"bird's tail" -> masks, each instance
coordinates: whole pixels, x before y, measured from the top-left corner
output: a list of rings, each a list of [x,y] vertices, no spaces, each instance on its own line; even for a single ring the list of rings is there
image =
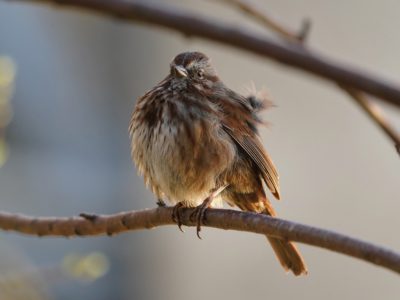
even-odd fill
[[[281,239],[273,238],[266,236],[271,245],[275,253],[283,268],[287,271],[292,271],[294,275],[298,276],[307,274],[307,268],[305,264],[304,260],[299,251],[294,243],[286,240]],[[264,210],[261,212],[264,214],[275,217],[276,213],[267,199],[265,199],[264,204]]]
[[[292,271],[296,276],[303,275],[307,274],[307,269],[303,259],[297,248],[293,242],[267,237],[273,249],[283,268],[287,271]]]
[[[271,245],[279,261],[283,268],[287,271],[292,271],[294,275],[298,276],[307,274],[307,268],[303,259],[299,251],[294,243],[286,240],[275,238],[270,237],[266,236]],[[265,195],[258,195],[258,202],[243,201],[237,202],[242,210],[262,213],[271,216],[275,218],[276,214],[272,206],[268,200]]]

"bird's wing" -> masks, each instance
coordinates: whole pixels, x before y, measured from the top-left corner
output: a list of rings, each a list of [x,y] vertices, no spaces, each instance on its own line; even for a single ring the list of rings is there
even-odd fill
[[[280,198],[279,179],[277,171],[271,159],[262,144],[257,134],[257,126],[260,122],[256,114],[258,110],[253,109],[248,99],[237,94],[236,93],[235,98],[229,100],[229,101],[222,99],[220,103],[223,110],[224,115],[222,123],[224,129],[244,152],[245,152],[258,168],[263,179],[273,195],[278,199]]]
[[[273,195],[278,199],[280,198],[279,183],[279,179],[278,174],[274,165],[272,161],[267,152],[266,152],[257,136],[251,136],[244,134],[238,130],[233,129],[224,125],[225,130],[232,138],[245,152],[252,160],[256,165],[261,173],[263,179]]]

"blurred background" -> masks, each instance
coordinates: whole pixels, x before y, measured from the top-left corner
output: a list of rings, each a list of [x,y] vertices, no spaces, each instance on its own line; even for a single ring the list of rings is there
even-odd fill
[[[337,231],[400,250],[398,230],[400,226],[398,193],[400,168],[399,159],[392,144],[347,96],[330,83],[247,53],[196,38],[186,38],[178,33],[154,27],[127,23],[76,11],[68,11],[45,6],[0,2],[0,102],[0,210],[40,216],[70,216],[82,212],[109,213],[155,206],[155,199],[145,187],[131,162],[127,126],[135,100],[167,75],[170,60],[181,51],[198,50],[209,54],[226,85],[243,93],[251,83],[268,91],[277,106],[263,115],[272,125],[262,130],[263,141],[278,167],[281,179],[282,201],[274,203],[280,217]],[[284,273],[264,238],[258,235],[204,228],[203,240],[198,240],[192,227],[183,234],[175,227],[162,228],[125,234],[113,237],[73,238],[37,238],[2,232],[0,236],[0,299],[236,299],[365,299],[392,298],[400,292],[399,278],[393,273],[345,256],[304,245],[299,245],[309,266],[309,276],[297,278]],[[399,2],[395,1],[303,1],[253,0],[282,23],[297,29],[304,17],[310,17],[313,25],[307,44],[333,58],[362,68],[399,83],[400,69]],[[267,34],[236,11],[213,1],[175,1],[170,4]],[[66,271],[65,262],[71,261],[71,257],[95,255],[94,268],[99,271],[88,278]],[[399,131],[399,110],[389,106],[383,106]],[[6,294],[1,286],[14,286],[16,277],[20,288]],[[16,294],[23,289],[31,293],[29,297]]]

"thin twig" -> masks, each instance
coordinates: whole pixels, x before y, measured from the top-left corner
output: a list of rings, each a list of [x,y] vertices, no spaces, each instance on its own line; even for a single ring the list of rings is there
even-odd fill
[[[361,92],[357,90],[346,87],[341,88],[352,97],[355,101],[365,112],[382,130],[393,142],[398,154],[400,154],[400,136],[393,126],[388,120],[383,111],[378,105],[373,103],[371,100],[367,99],[366,95]]]
[[[222,209],[207,209],[206,214],[205,226],[229,230],[246,231],[299,242],[327,249],[363,260],[396,272],[400,274],[400,254],[388,249],[363,241],[334,232],[260,214]],[[76,236],[113,235],[128,231],[154,228],[159,226],[176,224],[171,220],[172,208],[159,208],[136,211],[124,212],[112,215],[89,215],[83,214],[84,217],[56,218],[40,218],[0,212],[0,229],[14,231],[31,235],[46,236],[62,236],[67,237]],[[182,209],[181,219],[183,224],[189,226],[197,226],[190,217],[194,209]]]
[[[361,92],[355,89],[353,89],[345,85],[339,84],[339,87],[343,90],[363,109],[373,122],[379,126],[382,130],[394,143],[396,150],[400,155],[400,136],[388,120],[381,109],[371,101]],[[263,12],[261,13],[259,10],[248,3],[241,0],[219,0],[232,5],[245,12],[259,22],[261,20],[262,25],[276,33],[281,37],[291,42],[296,42],[303,47],[306,52],[308,50],[299,38],[299,35],[292,32],[287,29],[282,25],[271,19],[268,15]],[[299,31],[302,32],[304,28]],[[306,34],[309,33],[307,29]]]
[[[352,88],[360,90],[400,107],[400,87],[390,83],[364,71],[349,67],[348,64],[339,63],[321,56],[314,52],[307,51],[295,45],[278,43],[266,37],[244,29],[226,25],[213,20],[184,11],[176,7],[166,6],[159,4],[155,5],[145,1],[136,0],[132,2],[118,0],[6,0],[10,2],[21,2],[51,4],[68,7],[78,8],[117,18],[128,21],[146,23],[169,28],[190,36],[197,36],[220,43],[225,44],[272,59],[283,64],[299,69]]]
[[[283,26],[278,22],[274,20],[264,12],[261,12],[259,8],[257,8],[253,5],[246,1],[242,0],[216,0],[218,1],[233,5],[239,9],[243,12],[249,15],[262,25],[272,29],[274,31],[285,37],[288,40],[294,42],[303,42],[306,38],[309,32],[310,27],[310,23],[307,19],[302,22],[302,27],[297,34]]]

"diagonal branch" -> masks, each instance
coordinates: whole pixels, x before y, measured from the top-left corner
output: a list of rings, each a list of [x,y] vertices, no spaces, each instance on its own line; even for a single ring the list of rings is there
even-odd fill
[[[257,54],[264,57],[268,57],[278,62],[307,72],[349,87],[360,90],[400,107],[400,87],[390,83],[364,71],[356,69],[321,56],[314,52],[307,51],[293,44],[286,44],[278,43],[266,37],[236,27],[230,26],[181,10],[176,7],[170,7],[157,4],[157,7],[149,2],[136,0],[131,2],[119,0],[9,0],[7,2],[24,2],[50,4],[86,10],[128,21],[146,23],[169,28],[180,32],[188,36],[197,36],[220,43],[233,46],[240,49]]]
[[[233,230],[251,232],[299,242],[327,249],[363,260],[396,272],[400,274],[400,254],[385,248],[331,231],[318,228],[260,214],[222,209],[207,209],[205,226],[229,230]],[[0,212],[0,229],[14,231],[31,235],[46,236],[62,236],[67,237],[76,236],[113,235],[128,231],[154,228],[159,226],[175,224],[171,217],[173,208],[168,207],[118,213],[113,215],[88,215],[83,213],[81,217],[59,218],[33,217]],[[197,225],[189,218],[194,209],[182,209],[182,221],[184,225],[191,226]]]
[[[396,149],[399,155],[400,153],[400,136],[393,126],[384,114],[381,108],[368,99],[366,95],[359,91],[348,87],[341,87],[364,111],[381,129],[394,143]]]
[[[244,13],[249,15],[252,17],[262,25],[267,27],[278,33],[287,39],[292,42],[303,42],[306,38],[308,34],[310,27],[310,23],[307,19],[303,21],[302,26],[298,33],[294,33],[293,31],[288,29],[283,26],[278,22],[274,20],[269,16],[262,12],[257,8],[250,4],[246,1],[242,0],[216,0],[222,2],[234,5]]]
[[[269,29],[273,31],[290,42],[295,42],[302,46],[304,50],[308,51],[303,42],[309,30],[310,22],[307,27],[303,27],[300,31],[301,35],[293,33],[280,24],[273,20],[266,14],[262,12],[243,0],[219,0],[221,1],[234,6],[251,16],[257,21]],[[396,150],[400,155],[400,136],[388,120],[381,109],[376,105],[373,104],[362,92],[340,84],[339,87],[345,91],[366,113],[374,123],[376,123],[382,130],[394,143]],[[302,36],[302,39],[298,38]]]

